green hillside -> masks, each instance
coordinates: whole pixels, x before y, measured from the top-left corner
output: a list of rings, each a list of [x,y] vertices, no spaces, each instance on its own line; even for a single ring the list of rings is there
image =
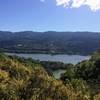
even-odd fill
[[[47,71],[42,67],[41,63],[38,63],[33,61],[29,59],[20,58],[13,56],[8,56],[4,54],[0,54],[0,100],[100,100],[100,93],[99,88],[95,93],[91,92],[94,91],[93,87],[96,89],[95,86],[91,86],[88,84],[88,80],[89,80],[90,83],[91,78],[90,77],[85,77],[84,75],[85,74],[85,69],[89,74],[89,68],[85,67],[87,68],[80,67],[80,64],[76,65],[77,66],[78,66],[76,71],[71,71],[71,73],[68,73],[69,69],[66,69],[67,71],[68,78],[63,76],[64,77],[60,79],[62,80],[56,80],[53,76],[49,75]],[[94,83],[94,85],[95,85],[100,82],[99,77],[100,79],[100,70],[99,66],[100,60],[98,62],[99,57],[98,56],[95,62],[95,57],[92,57],[93,59],[90,60],[92,64],[92,61],[96,66],[90,69],[91,71],[92,72],[93,70],[96,71],[95,75],[98,75],[97,80],[94,76],[94,80],[91,85]],[[81,72],[81,68],[84,73],[84,74],[82,73],[79,72],[79,69]],[[90,74],[92,75],[94,73]],[[89,64],[88,67],[90,66]],[[84,63],[83,61],[82,63]],[[99,73],[98,71],[99,69]],[[99,83],[98,85],[100,85]],[[88,61],[87,62],[88,64]],[[90,78],[90,80],[89,79]]]

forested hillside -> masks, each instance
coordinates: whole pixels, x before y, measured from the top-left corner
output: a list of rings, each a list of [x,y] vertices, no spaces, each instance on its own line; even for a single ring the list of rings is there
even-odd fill
[[[100,33],[92,32],[55,32],[51,31],[45,32],[33,32],[29,31],[21,32],[6,32],[0,31],[0,50],[3,51],[9,52],[26,53],[58,53],[75,54],[87,55],[92,53],[97,50],[100,49]]]
[[[42,63],[38,63],[29,59],[26,59],[13,56],[8,56],[4,54],[0,54],[0,99],[3,100],[100,100],[100,53],[95,53],[97,54],[93,55],[89,61],[85,61],[78,64],[73,67],[66,68],[66,73],[63,74],[61,78],[61,80],[57,80],[45,70],[41,64]]]

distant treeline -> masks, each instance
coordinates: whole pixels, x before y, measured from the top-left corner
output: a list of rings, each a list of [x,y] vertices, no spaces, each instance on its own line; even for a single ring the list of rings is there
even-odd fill
[[[62,53],[67,54],[73,54],[88,55],[99,49],[100,49],[100,33],[92,32],[56,32],[52,31],[44,32],[34,32],[30,31],[18,32],[8,32],[0,31],[0,51],[6,52],[23,53],[43,53],[58,54]]]

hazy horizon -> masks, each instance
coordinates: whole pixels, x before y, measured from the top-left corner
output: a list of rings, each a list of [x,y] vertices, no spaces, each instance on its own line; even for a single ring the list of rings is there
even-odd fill
[[[19,31],[15,30],[17,31],[4,30],[0,30],[2,32],[10,32],[14,33],[21,32],[38,32],[42,33],[49,32],[59,32],[57,33],[62,32],[73,32],[71,33],[82,32],[83,34],[83,32],[96,33],[100,33],[100,31],[58,31],[50,30],[44,31],[40,31],[28,30],[17,30]]]

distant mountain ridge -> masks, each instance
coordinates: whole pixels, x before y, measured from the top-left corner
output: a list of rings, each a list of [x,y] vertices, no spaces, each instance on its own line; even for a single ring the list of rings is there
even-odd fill
[[[27,53],[58,53],[75,54],[80,54],[85,55],[90,54],[95,51],[99,49],[100,49],[100,33],[98,32],[57,32],[53,31],[41,32],[34,32],[30,31],[16,32],[0,31],[0,49],[1,51],[10,52]]]

